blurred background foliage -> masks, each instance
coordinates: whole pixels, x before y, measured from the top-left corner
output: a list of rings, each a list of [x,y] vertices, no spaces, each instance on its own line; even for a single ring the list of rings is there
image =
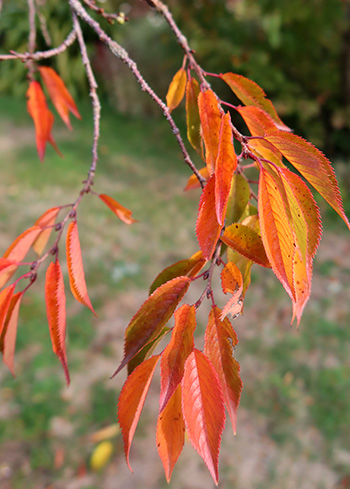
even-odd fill
[[[177,23],[188,38],[202,67],[208,71],[217,73],[231,71],[245,75],[260,84],[274,102],[283,119],[299,134],[314,142],[330,156],[350,154],[350,0],[294,0],[290,2],[275,0],[167,0]],[[164,97],[171,78],[182,62],[182,54],[167,25],[144,1],[96,0],[96,4],[102,7],[108,12],[124,12],[130,20],[126,24],[112,26],[99,17],[99,21],[111,36],[122,43],[139,65],[144,76],[160,95]],[[131,80],[131,75],[121,62],[113,58],[89,28],[84,28],[84,33],[103,93],[118,111],[139,116],[160,115],[158,110]],[[1,51],[6,52],[12,49],[22,52],[27,48],[28,26],[26,14],[27,2],[23,1],[4,2],[1,21],[0,41]],[[38,0],[40,17],[48,19],[46,25],[49,36],[40,28],[41,22],[38,17],[38,49],[47,49],[48,36],[54,46],[58,45],[72,29],[67,3],[53,0]],[[77,46],[73,46],[54,60],[47,61],[55,66],[76,97],[87,95],[87,85]],[[26,89],[25,79],[26,69],[21,63],[14,61],[1,64],[0,92],[23,96]],[[231,95],[220,84],[219,90],[227,100]]]

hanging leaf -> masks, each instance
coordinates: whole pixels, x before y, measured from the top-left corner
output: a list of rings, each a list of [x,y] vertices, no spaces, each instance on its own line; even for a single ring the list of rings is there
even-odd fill
[[[232,294],[232,298],[228,302],[223,309],[221,319],[225,317],[230,314],[234,317],[238,316],[241,312],[242,308],[243,278],[241,272],[233,262],[228,262],[222,271],[221,276],[221,281],[222,289],[225,294],[229,293]]]
[[[166,97],[166,101],[170,112],[178,106],[182,100],[185,94],[187,78],[186,70],[182,67],[174,76],[170,84]]]
[[[281,167],[285,167],[282,161],[282,155],[280,151],[276,148],[268,141],[265,139],[258,138],[260,139],[249,139],[249,143],[248,145],[250,150],[258,157],[269,161],[277,166]]]
[[[36,144],[39,157],[42,162],[45,156],[46,144],[48,142],[52,145],[57,153],[62,156],[55,142],[52,137],[51,132],[54,120],[54,116],[48,108],[44,94],[39,83],[35,81],[31,81],[26,95],[27,97],[27,108],[29,115],[33,118],[36,134]]]
[[[232,177],[237,167],[237,158],[234,149],[230,115],[228,111],[222,118],[219,136],[219,143],[218,154],[215,166],[215,171],[216,175],[215,180],[215,196],[216,214],[218,223],[222,225],[225,219],[227,204],[231,188]]]
[[[223,236],[221,236],[221,240],[228,246],[259,265],[270,268],[270,264],[264,248],[263,242],[258,234],[247,226],[238,223],[234,223],[225,229]]]
[[[174,312],[176,307],[187,291],[191,280],[188,276],[180,276],[169,281],[158,288],[142,305],[138,312],[134,315],[125,331],[124,354],[123,360],[116,371],[113,375],[114,376],[145,346],[155,339],[159,334]]]
[[[342,203],[338,185],[331,162],[316,148],[310,143],[295,134],[277,133],[264,138],[274,145],[283,155],[302,175],[322,196],[339,215],[350,229],[350,224],[345,214]]]
[[[136,220],[131,217],[132,213],[133,212],[124,207],[115,200],[112,198],[104,194],[100,194],[99,197],[123,222],[127,224],[131,224],[137,222]]]
[[[203,267],[206,263],[206,262],[201,251],[198,251],[188,259],[181,260],[171,265],[160,272],[152,283],[150,287],[149,294],[152,294],[158,287],[172,279],[179,276],[184,276],[195,277]]]
[[[171,340],[163,352],[161,360],[161,389],[159,403],[160,404],[159,411],[161,413],[174,393],[181,381],[183,376],[185,362],[187,358],[194,349],[194,340],[193,336],[196,326],[196,320],[195,316],[196,312],[195,307],[185,304],[175,312],[175,325],[173,329]]]
[[[40,217],[39,217],[35,223],[35,226],[38,226],[42,228],[41,232],[35,240],[32,245],[35,252],[40,256],[44,249],[49,239],[51,234],[58,214],[62,207],[55,207],[48,210]]]
[[[41,66],[39,69],[40,74],[49,93],[52,102],[64,123],[65,123],[69,130],[72,130],[69,117],[69,112],[72,112],[79,120],[81,117],[73,99],[60,76],[51,68],[46,66]]]
[[[198,242],[205,259],[210,260],[213,254],[220,235],[222,226],[218,223],[216,215],[215,198],[215,174],[213,174],[203,190],[200,198],[198,215],[196,223],[196,233]]]
[[[187,433],[192,444],[206,464],[215,483],[218,484],[218,459],[222,432],[224,427],[225,419],[225,414],[222,389],[217,374],[212,365],[203,353],[195,349],[188,358],[185,364],[184,376],[182,382],[182,407],[185,420]]]
[[[181,396],[181,385],[180,383],[158,417],[156,432],[156,440],[158,452],[163,464],[166,478],[169,484],[173,469],[184,445],[185,435],[185,425],[182,413]]]
[[[250,198],[250,189],[249,185],[247,181],[242,175],[238,173],[234,173],[232,180],[230,192],[228,202],[226,216],[226,227],[234,222],[238,222],[246,208]]]
[[[199,85],[196,79],[190,77],[187,82],[186,89],[186,112],[187,132],[187,136],[189,141],[193,147],[204,160],[201,134],[200,127],[200,118],[198,104],[198,98],[200,91]]]
[[[69,385],[70,381],[66,355],[65,339],[66,333],[66,301],[62,271],[58,259],[54,262],[51,262],[47,270],[45,285],[45,291],[46,309],[50,333],[53,350],[58,357],[62,365],[65,374],[67,385]]]
[[[242,274],[243,282],[242,296],[244,298],[251,281],[251,270],[253,262],[239,253],[228,247],[227,254],[227,259],[236,265]],[[242,306],[242,312],[243,310],[243,304]]]
[[[25,231],[14,240],[14,241],[4,253],[3,258],[9,260],[13,262],[18,263],[22,262],[32,245],[35,240],[41,232],[43,230],[38,226],[33,226]],[[0,276],[0,288],[4,286],[7,282],[13,275],[19,266],[15,264],[4,268]]]
[[[234,434],[236,434],[236,427],[237,411],[240,399],[243,384],[239,374],[240,370],[240,365],[234,358],[234,351],[238,341],[237,336],[231,325],[230,321],[226,318],[222,320],[222,311],[215,306],[211,310],[205,335],[204,353],[211,362],[217,373],[223,390],[224,401],[230,417]]]
[[[195,174],[194,174],[189,177],[186,187],[184,189],[185,191],[190,190],[196,189],[197,188],[201,188],[200,182]],[[200,175],[206,180],[208,180],[210,176],[207,167],[204,167],[199,170]]]
[[[271,116],[263,110],[257,107],[251,106],[240,107],[242,106],[236,108],[236,109],[242,117],[248,128],[252,136],[262,136],[277,132],[277,127],[274,121]]]
[[[207,90],[204,92],[200,92],[198,99],[198,104],[202,130],[202,135],[206,152],[206,164],[210,176],[215,172],[215,165],[218,152],[220,127],[221,121],[221,112],[219,106],[218,100],[215,94],[212,90]]]
[[[127,463],[130,470],[132,470],[129,461],[129,456],[131,444],[150,385],[157,363],[160,357],[156,355],[143,362],[130,374],[125,382],[119,397],[118,404],[118,419],[122,432],[124,444],[124,450]]]
[[[15,288],[15,284],[13,284],[3,289],[0,293],[0,335],[2,335],[3,330],[7,315],[7,314]]]
[[[23,292],[19,292],[12,296],[8,309],[6,317],[0,337],[0,350],[3,354],[3,361],[7,366],[11,372],[13,376],[15,376],[14,365],[14,357],[16,341],[17,331],[18,317],[20,305],[23,294]]]
[[[77,221],[73,221],[68,225],[66,240],[66,251],[69,280],[71,292],[76,300],[91,310],[96,317],[97,316],[92,306],[88,295],[82,259],[80,243],[78,234]]]
[[[283,131],[291,131],[280,119],[271,101],[267,99],[264,90],[257,84],[244,76],[232,73],[227,73],[220,76],[228,85],[235,94],[244,104],[249,106],[252,105],[257,107],[267,112],[273,120],[278,128]]]

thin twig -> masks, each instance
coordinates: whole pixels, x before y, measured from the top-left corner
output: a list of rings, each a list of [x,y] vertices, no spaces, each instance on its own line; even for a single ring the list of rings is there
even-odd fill
[[[121,22],[121,20],[124,22],[128,21],[128,18],[126,17],[121,13],[114,14],[112,13],[107,13],[103,8],[96,5],[94,0],[83,0],[83,1],[89,8],[97,13],[107,20],[107,21],[113,25],[114,21]]]
[[[10,54],[0,55],[0,61],[4,61],[14,59],[19,59],[25,62],[29,60],[38,61],[42,59],[47,59],[58,55],[64,52],[69,46],[73,44],[76,39],[76,33],[74,28],[69,34],[65,40],[58,47],[45,51],[39,51],[32,53],[26,52],[28,53],[18,53],[14,51]]]
[[[29,53],[33,53],[35,51],[36,37],[35,15],[36,14],[34,0],[28,0],[28,4],[29,16],[28,14],[29,28],[30,32],[29,33],[28,47]]]
[[[41,7],[40,3],[36,0],[37,14],[39,19],[40,25],[40,27],[42,34],[47,46],[51,47],[52,46],[52,42],[51,37],[48,30],[46,19],[42,12],[40,8]]]
[[[107,35],[100,26],[98,22],[93,19],[85,10],[79,1],[80,0],[69,0],[69,3],[72,8],[82,20],[90,26],[97,34],[100,40],[106,44],[114,56],[118,57],[122,61],[127,65],[140,85],[142,90],[149,94],[151,97],[161,109],[171,128],[173,133],[176,138],[181,150],[185,162],[196,176],[202,188],[204,188],[205,180],[200,174],[190,157],[188,153],[180,133],[180,131],[170,114],[169,109],[159,96],[158,96],[148,84],[141,74],[135,62],[130,57],[125,49]]]
[[[195,59],[193,55],[194,51],[190,47],[187,38],[183,34],[175,22],[171,13],[166,5],[162,1],[158,0],[152,0],[151,1],[146,0],[148,4],[155,8],[163,17],[166,21],[174,33],[179,44],[188,57],[189,63],[196,73],[202,84],[206,89],[210,89],[210,85],[207,81],[204,76],[204,72]]]
[[[75,13],[73,11],[73,22],[80,48],[83,62],[86,72],[90,89],[90,95],[92,102],[94,130],[93,138],[92,155],[93,155],[92,162],[90,167],[86,184],[86,190],[88,190],[93,180],[98,158],[98,145],[100,134],[100,121],[101,105],[96,91],[98,87],[91,65],[87,52],[86,46],[78,19]]]

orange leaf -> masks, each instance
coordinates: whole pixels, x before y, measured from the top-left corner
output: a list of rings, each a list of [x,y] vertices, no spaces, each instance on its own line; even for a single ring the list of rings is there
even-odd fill
[[[237,107],[236,109],[244,120],[252,136],[263,136],[272,133],[276,132],[277,127],[272,117],[268,115],[265,111],[257,107],[251,106],[247,106],[243,107]]]
[[[246,208],[250,198],[250,189],[249,185],[247,181],[242,175],[238,173],[234,173],[232,180],[228,203],[227,207],[226,218],[226,226],[238,221],[242,216]]]
[[[185,276],[193,277],[202,269],[206,262],[201,251],[198,251],[188,259],[181,260],[171,265],[160,272],[152,283],[150,287],[149,294],[152,294],[158,287],[172,279],[179,276]]]
[[[166,97],[166,101],[170,112],[176,108],[179,105],[183,98],[185,93],[187,79],[187,75],[185,69],[181,68],[174,76],[170,84]]]
[[[73,113],[78,119],[81,119],[79,112],[73,99],[59,75],[50,67],[43,66],[38,68],[53,104],[63,121],[70,130],[72,129],[69,118],[69,111]]]
[[[128,362],[127,367],[127,375],[130,375],[136,367],[142,363],[142,362],[150,357],[160,342],[171,329],[171,328],[165,326],[160,332],[157,336],[148,343]]]
[[[179,384],[163,410],[159,415],[158,418],[156,433],[156,440],[158,452],[163,464],[166,478],[169,484],[173,469],[180,454],[183,448],[185,437],[185,425],[182,413],[181,398],[181,384]]]
[[[195,316],[196,312],[195,307],[185,304],[175,312],[175,325],[172,334],[171,340],[163,352],[161,360],[161,389],[159,402],[160,404],[159,412],[161,413],[174,393],[181,381],[183,376],[185,361],[194,348],[194,340],[193,336],[196,326],[196,320]]]
[[[192,444],[206,464],[215,483],[218,484],[218,461],[221,437],[225,421],[225,414],[222,389],[216,371],[206,356],[196,348],[188,358],[185,364],[184,376],[182,382],[182,403],[183,413],[189,438]]]
[[[215,170],[215,163],[217,158],[219,142],[219,136],[221,120],[221,113],[218,100],[215,94],[211,89],[204,92],[199,92],[198,101],[199,111],[202,129],[202,135],[206,151],[206,164],[210,175],[212,175]]]
[[[200,183],[196,175],[194,174],[189,177],[187,184],[184,190],[186,191],[201,187]],[[209,178],[209,175],[207,167],[204,167],[199,170],[200,175],[206,180],[210,179]]]
[[[225,231],[221,239],[226,245],[238,252],[250,260],[262,266],[269,268],[271,266],[265,252],[263,242],[258,234],[247,226],[238,223],[234,223],[225,229]]]
[[[2,332],[0,336],[0,349],[3,353],[3,361],[7,366],[11,372],[13,376],[15,376],[14,367],[14,358],[16,339],[17,333],[18,315],[23,292],[19,292],[12,296],[11,301],[9,305],[6,318]]]
[[[56,258],[56,261],[49,264],[46,275],[45,288],[46,309],[50,333],[53,351],[58,357],[62,365],[65,374],[67,385],[69,385],[70,381],[66,355],[65,339],[66,333],[66,301],[64,287],[63,276],[59,262]]]
[[[62,156],[55,142],[52,137],[51,132],[54,120],[54,116],[48,108],[44,94],[39,83],[35,81],[31,81],[26,95],[28,99],[27,102],[27,109],[29,114],[33,119],[36,132],[36,144],[40,160],[43,161],[45,155],[46,143],[49,142],[54,148],[57,153]]]
[[[280,151],[276,148],[268,141],[265,139],[249,139],[249,149],[257,156],[273,163],[277,166],[281,167],[285,166],[282,161],[282,155]]]
[[[10,304],[14,291],[15,287],[15,283],[3,289],[0,293],[0,335],[2,335],[6,319],[7,314]]]
[[[237,158],[234,149],[230,113],[228,112],[222,117],[219,138],[219,143],[218,154],[215,166],[215,171],[216,175],[215,180],[215,196],[216,214],[218,223],[222,225],[225,219],[227,204],[231,187],[232,178],[237,166]]]
[[[40,256],[46,245],[49,239],[51,234],[58,214],[61,208],[59,207],[55,207],[48,210],[40,217],[39,217],[35,223],[35,226],[40,226],[38,227],[44,228],[35,240],[32,246],[37,255]]]
[[[222,226],[218,223],[216,215],[215,198],[215,174],[213,174],[207,183],[202,193],[200,198],[198,215],[196,225],[196,233],[198,242],[205,259],[210,260],[213,254],[220,235]]]
[[[125,382],[119,397],[118,404],[118,419],[122,432],[124,444],[124,450],[127,463],[130,469],[129,456],[131,444],[142,409],[147,395],[154,372],[158,361],[160,357],[158,355],[150,358],[138,366],[129,376]]]
[[[156,338],[173,314],[176,307],[188,289],[191,279],[185,276],[180,276],[169,281],[157,288],[155,292],[144,302],[138,312],[134,315],[125,331],[124,352],[123,360],[116,371],[113,375],[114,376],[146,345]]]
[[[211,310],[205,335],[205,339],[204,352],[214,367],[218,375],[223,391],[224,400],[231,420],[234,434],[236,434],[236,425],[237,411],[240,399],[243,384],[239,374],[240,370],[240,365],[234,358],[233,354],[238,341],[237,336],[231,325],[230,321],[226,318],[222,320],[222,312],[215,305]]]
[[[15,240],[6,251],[2,257],[16,263],[10,266],[9,266],[2,271],[0,278],[0,288],[10,279],[17,269],[18,267],[17,263],[21,263],[35,240],[38,236],[42,230],[39,226],[33,226],[25,231],[15,239]]]
[[[243,281],[243,285],[242,296],[245,297],[246,292],[250,284],[251,280],[251,269],[253,262],[232,249],[230,247],[227,251],[227,259],[236,265],[240,271],[242,275]],[[243,311],[243,305],[242,308]]]
[[[233,294],[232,298],[228,302],[223,309],[221,319],[225,318],[229,313],[234,318],[240,314],[242,309],[243,280],[242,274],[236,265],[229,261],[222,271],[221,276],[222,289],[225,294],[229,293]]]
[[[132,213],[133,212],[124,207],[115,200],[112,198],[104,194],[100,194],[99,197],[123,222],[127,224],[131,224],[139,221],[137,221],[131,217]]]
[[[297,135],[280,132],[267,136],[264,138],[272,143],[283,155],[323,197],[340,216],[344,221],[350,230],[350,224],[345,214],[342,203],[338,185],[331,162],[316,148],[313,145]]]
[[[79,238],[77,225],[77,221],[73,221],[68,225],[66,240],[66,251],[68,272],[71,292],[76,300],[91,310],[96,317],[97,316],[91,304],[88,294],[86,284]]]
[[[227,73],[220,76],[229,86],[235,94],[244,104],[249,106],[252,105],[257,107],[267,112],[273,120],[278,128],[283,131],[291,131],[280,119],[271,101],[267,99],[264,90],[257,84],[244,76],[232,73]]]
[[[186,114],[187,132],[187,136],[189,141],[193,147],[203,159],[203,151],[201,135],[200,128],[200,120],[198,104],[198,98],[200,91],[198,83],[195,78],[189,77],[186,87]]]

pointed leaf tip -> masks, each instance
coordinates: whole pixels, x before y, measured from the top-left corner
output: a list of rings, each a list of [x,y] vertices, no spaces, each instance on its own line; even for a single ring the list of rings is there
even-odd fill
[[[99,194],[99,198],[115,213],[120,220],[127,224],[130,224],[139,222],[131,217],[132,213],[133,212],[124,207],[120,204],[114,199],[107,195],[103,194]]]

